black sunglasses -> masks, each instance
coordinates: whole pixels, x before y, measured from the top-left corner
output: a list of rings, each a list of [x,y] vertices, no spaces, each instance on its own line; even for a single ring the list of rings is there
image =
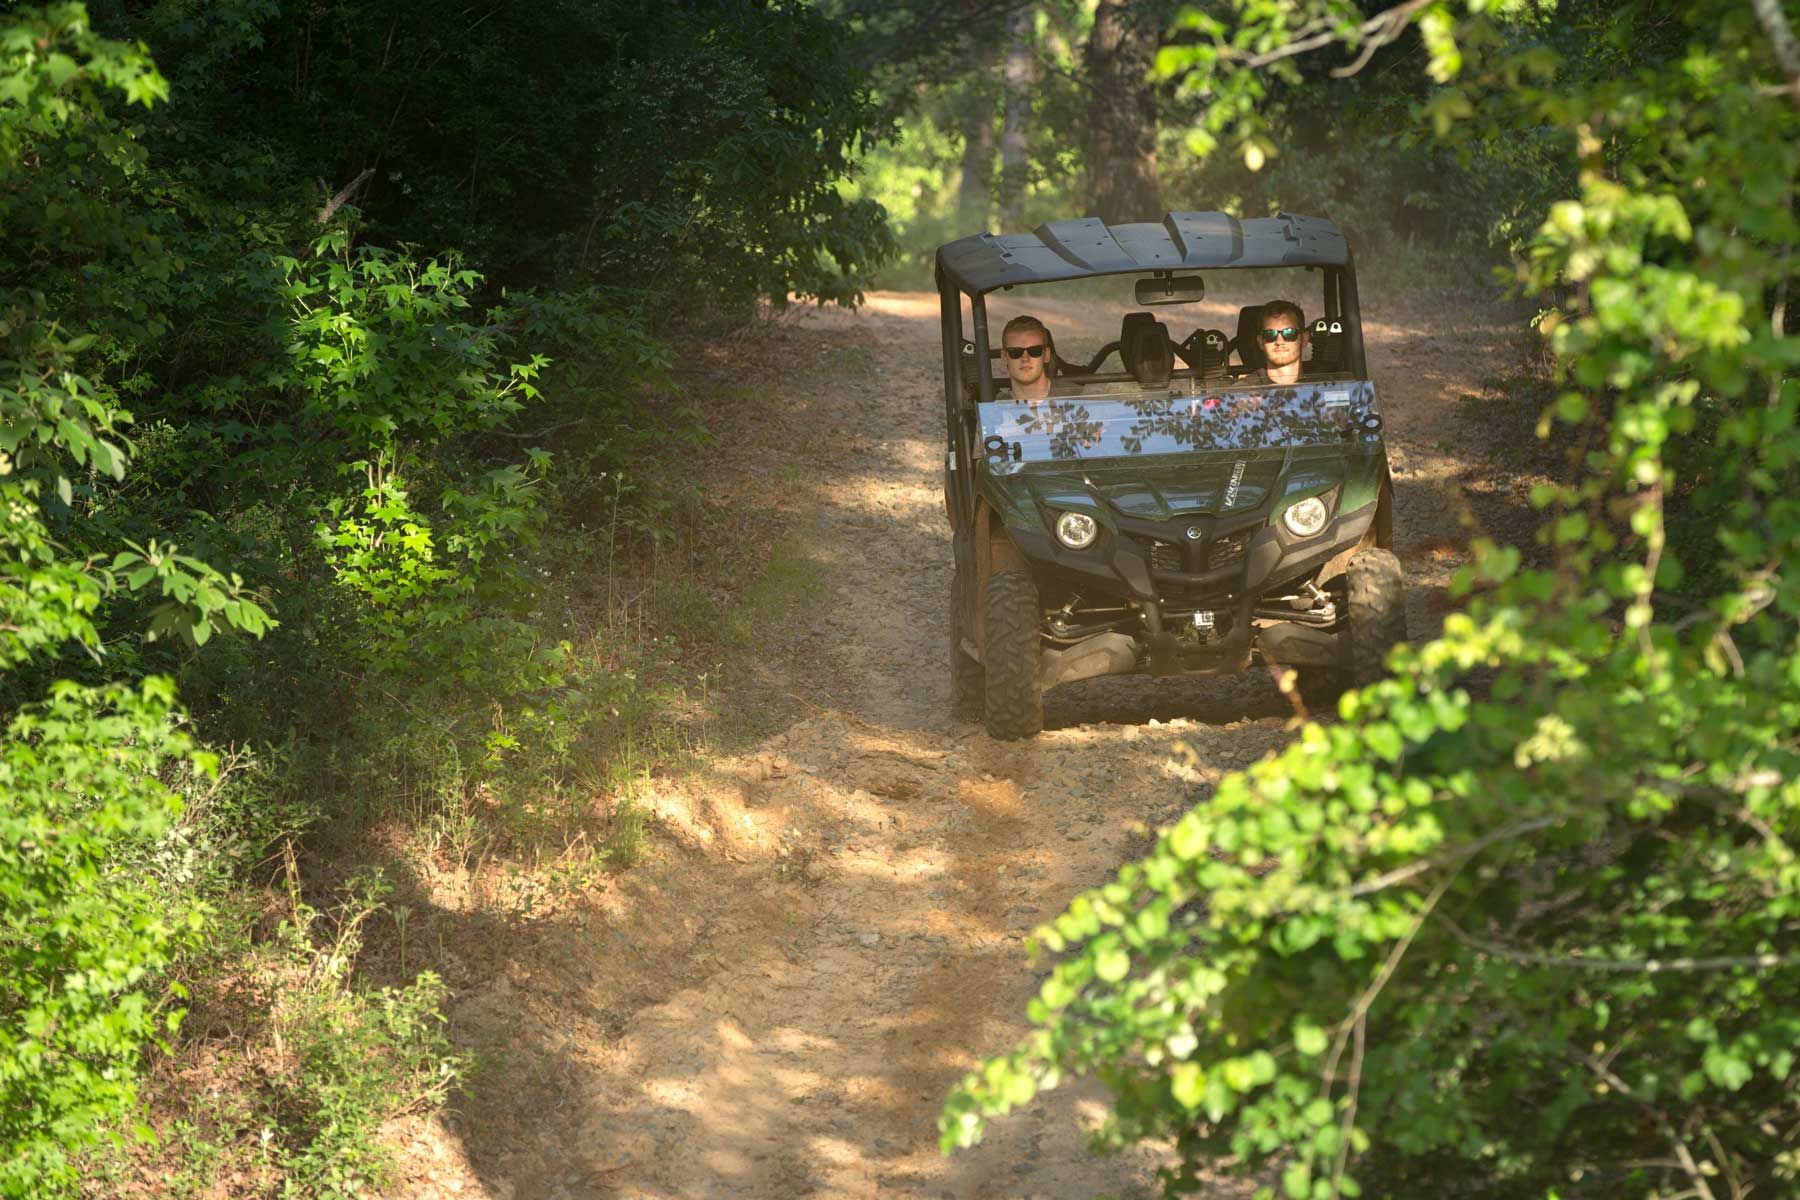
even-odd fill
[[[1276,329],[1263,329],[1260,334],[1262,342],[1272,344],[1279,338],[1288,342],[1293,342],[1299,339],[1302,330],[1294,327],[1283,327]]]
[[[1016,360],[1028,354],[1033,359],[1042,357],[1049,347],[1041,344],[1028,346],[1020,347],[1009,346],[1003,348],[1005,354],[1008,358]]]

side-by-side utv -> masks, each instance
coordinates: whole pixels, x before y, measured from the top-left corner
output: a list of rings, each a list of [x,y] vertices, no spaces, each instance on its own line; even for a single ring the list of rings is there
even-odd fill
[[[1241,220],[1219,212],[1177,212],[1158,222],[1112,225],[1090,218],[1047,223],[1030,234],[970,236],[937,251],[947,427],[945,492],[954,546],[950,647],[958,712],[981,718],[996,738],[1020,738],[1042,730],[1044,692],[1060,684],[1107,674],[1240,673],[1257,660],[1293,667],[1313,695],[1376,677],[1388,649],[1405,637],[1403,570],[1392,551],[1392,492],[1375,389],[1367,373],[1353,261],[1346,239],[1330,221],[1291,214]],[[1057,386],[1043,399],[1015,399],[987,308],[996,291],[1102,276],[1132,276],[1136,308],[1123,317],[1118,336],[1083,363],[1048,354]],[[1263,353],[1262,303],[1241,305],[1233,329],[1169,327],[1152,308],[1202,301],[1208,274],[1254,269],[1263,299],[1291,299],[1305,309],[1305,353],[1297,382],[1271,383]]]

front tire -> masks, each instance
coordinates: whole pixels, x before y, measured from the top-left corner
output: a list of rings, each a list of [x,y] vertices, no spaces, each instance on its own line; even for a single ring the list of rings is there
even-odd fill
[[[985,673],[984,723],[992,738],[1010,740],[1033,736],[1043,729],[1043,706],[1040,679],[1040,605],[1036,584],[1027,573],[1008,571],[991,575],[983,590],[983,653]]]
[[[1352,668],[1298,667],[1296,680],[1300,694],[1310,711],[1332,709],[1344,690],[1372,683],[1384,677],[1386,656],[1393,647],[1407,639],[1404,572],[1396,556],[1389,550],[1369,547],[1349,560],[1342,582],[1345,603],[1344,636],[1348,638]]]
[[[1381,679],[1386,673],[1385,660],[1392,648],[1407,639],[1404,572],[1398,559],[1389,549],[1369,548],[1353,557],[1346,568],[1349,630],[1353,665],[1351,674],[1354,684],[1360,687]]]

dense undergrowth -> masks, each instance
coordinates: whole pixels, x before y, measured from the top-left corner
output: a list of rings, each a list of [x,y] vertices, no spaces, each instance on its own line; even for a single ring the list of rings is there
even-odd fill
[[[438,1104],[468,1071],[445,1033],[444,985],[408,932],[421,864],[468,874],[493,861],[593,881],[646,852],[642,781],[712,737],[706,690],[719,647],[747,636],[787,584],[714,575],[691,462],[710,437],[671,375],[680,338],[744,317],[764,293],[848,300],[887,244],[880,211],[832,188],[874,120],[832,27],[800,4],[687,6],[673,18],[633,4],[540,4],[461,30],[432,4],[165,3],[15,7],[0,25],[0,619],[0,1195],[199,1193],[221,1181],[242,1195],[366,1195],[386,1171],[381,1123]],[[516,916],[544,887],[530,878],[492,902]],[[377,929],[399,965],[372,974],[363,951]],[[704,41],[708,86],[688,68]]]

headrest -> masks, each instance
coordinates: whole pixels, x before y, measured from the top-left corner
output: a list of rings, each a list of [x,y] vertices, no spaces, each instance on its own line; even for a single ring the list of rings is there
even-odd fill
[[[1260,343],[1262,305],[1249,305],[1241,308],[1237,328],[1236,344],[1240,360],[1246,368],[1262,369],[1265,365]]]
[[[1147,388],[1158,388],[1167,386],[1174,360],[1174,350],[1165,324],[1153,319],[1147,322],[1128,323],[1122,330],[1121,357],[1127,369],[1133,374],[1140,386]],[[1147,316],[1150,314],[1130,314],[1134,316]]]
[[[1121,359],[1127,362],[1127,370],[1129,361],[1126,357],[1126,348],[1130,345],[1137,330],[1143,327],[1157,323],[1155,315],[1145,310],[1126,313],[1122,319],[1119,340]]]
[[[1229,342],[1224,332],[1216,329],[1196,329],[1176,349],[1183,359],[1204,378],[1215,377],[1223,374],[1229,356]]]
[[[1310,365],[1316,370],[1327,371],[1340,369],[1343,353],[1343,326],[1341,320],[1329,320],[1320,317],[1311,324],[1309,338],[1312,354]]]

